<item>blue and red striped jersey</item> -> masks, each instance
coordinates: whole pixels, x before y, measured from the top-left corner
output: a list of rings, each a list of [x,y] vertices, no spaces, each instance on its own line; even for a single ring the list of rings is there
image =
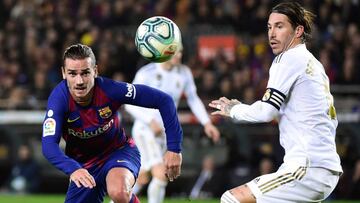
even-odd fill
[[[167,146],[169,151],[177,152],[181,152],[182,131],[176,112],[175,104],[170,96],[156,89],[142,85],[135,85],[122,82],[118,82],[98,76],[95,80],[93,99],[88,106],[82,106],[76,103],[69,92],[67,84],[65,80],[58,84],[54,89],[49,97],[46,115],[43,124],[42,146],[43,154],[53,165],[67,174],[71,174],[74,171],[80,168],[89,168],[96,165],[101,166],[112,152],[122,147],[128,140],[119,120],[118,113],[119,107],[124,104],[130,104],[143,107],[159,109],[163,119],[167,138]],[[60,148],[59,143],[62,136],[66,143],[65,154]]]

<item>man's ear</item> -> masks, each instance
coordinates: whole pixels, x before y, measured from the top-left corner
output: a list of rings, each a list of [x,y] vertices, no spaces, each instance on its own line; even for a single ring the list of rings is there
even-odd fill
[[[95,79],[98,75],[98,67],[99,66],[95,65],[94,69],[95,75]]]
[[[65,70],[66,69],[62,66],[61,68],[62,74],[63,79],[66,79]]]
[[[304,33],[304,27],[300,25],[298,26],[297,26],[295,31],[297,39],[298,38],[300,38]]]

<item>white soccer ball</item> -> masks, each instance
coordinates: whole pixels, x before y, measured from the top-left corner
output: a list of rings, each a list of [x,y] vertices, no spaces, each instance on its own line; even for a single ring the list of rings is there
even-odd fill
[[[139,26],[136,32],[135,40],[135,44],[139,53],[145,58],[153,62],[163,62],[168,60],[180,49],[181,43],[181,33],[178,27],[174,22],[167,18],[162,16],[154,16],[143,21]]]

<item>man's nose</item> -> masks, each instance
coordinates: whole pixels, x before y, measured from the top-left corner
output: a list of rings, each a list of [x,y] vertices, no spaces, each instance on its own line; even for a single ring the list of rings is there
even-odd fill
[[[274,29],[269,29],[268,34],[270,39],[276,38],[274,37],[276,36],[275,33]]]
[[[77,75],[75,79],[76,84],[82,84],[83,82],[83,77],[82,79],[81,75]]]

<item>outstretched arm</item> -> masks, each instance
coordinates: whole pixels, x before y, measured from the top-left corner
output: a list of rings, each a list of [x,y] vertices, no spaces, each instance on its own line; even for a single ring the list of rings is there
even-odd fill
[[[120,95],[117,91],[118,98],[122,103],[126,103],[143,107],[150,108],[158,109],[161,115],[164,124],[166,136],[167,146],[167,151],[165,155],[164,160],[166,168],[166,173],[170,181],[176,178],[180,175],[180,169],[182,162],[181,154],[182,132],[181,126],[179,122],[175,105],[171,97],[167,94],[159,90],[150,87],[145,85],[141,85],[125,84],[126,88],[125,89],[122,83],[122,87],[117,90],[120,90]]]
[[[253,122],[269,122],[275,118],[278,112],[276,108],[268,103],[260,101],[257,101],[251,105],[242,104],[242,103],[235,99],[230,100],[225,97],[221,97],[220,99],[211,101],[209,106],[216,109],[218,109],[211,114],[214,115],[218,115],[230,117],[236,119],[240,121]]]
[[[189,68],[185,66],[184,69],[185,72],[184,77],[186,77],[185,94],[186,94],[187,102],[191,110],[195,115],[200,122],[204,127],[205,134],[210,138],[211,138],[213,142],[217,142],[218,141],[220,137],[220,133],[216,126],[212,124],[205,107],[198,95],[192,73],[191,72]]]

